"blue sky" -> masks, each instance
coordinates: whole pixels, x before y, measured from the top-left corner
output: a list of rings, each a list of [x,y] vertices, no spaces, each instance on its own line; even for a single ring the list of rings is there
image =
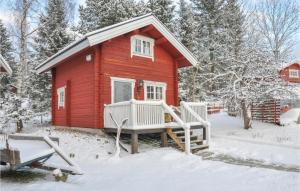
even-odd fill
[[[8,24],[12,21],[11,14],[10,10],[7,7],[7,3],[6,5],[5,1],[1,1],[0,6],[0,19],[6,24]],[[300,30],[297,35],[295,37],[296,45],[293,50],[293,59],[295,59],[300,60]],[[77,7],[80,4],[84,4],[85,0],[76,0],[77,2]],[[252,0],[252,2],[261,1],[259,0]],[[297,0],[297,1],[299,4],[300,6],[300,0]],[[174,0],[175,2],[178,0]]]

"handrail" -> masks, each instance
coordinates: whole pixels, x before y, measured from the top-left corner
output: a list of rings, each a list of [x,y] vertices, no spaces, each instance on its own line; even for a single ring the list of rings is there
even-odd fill
[[[169,106],[164,102],[162,102],[162,105],[164,109],[166,109],[179,125],[183,127],[185,131],[185,150],[186,154],[190,154],[190,124],[183,122],[184,121],[179,118],[181,117],[178,117],[176,113],[172,110],[170,106]]]
[[[211,126],[210,122],[206,121],[193,110],[192,109],[186,102],[182,101],[181,104],[184,108],[188,110],[193,117],[194,117],[207,128],[207,134],[206,136],[207,144],[209,144],[210,138],[210,126]]]
[[[182,101],[181,103],[184,107],[186,109],[190,112],[193,116],[194,117],[200,122],[204,125],[206,126],[209,125],[209,122],[206,121],[193,110],[191,108],[186,102]]]
[[[108,105],[105,106],[109,107],[114,108],[114,106],[123,106],[130,107],[131,113],[130,112],[129,116],[130,125],[133,127],[137,127],[141,124],[138,124],[138,119],[140,119],[139,115],[137,113],[139,109],[139,105],[147,105],[158,106],[162,107],[163,110],[171,115],[174,120],[174,122],[184,129],[185,133],[185,152],[190,155],[190,129],[191,123],[188,122],[183,120],[180,116],[178,116],[172,107],[166,104],[165,101],[146,101],[131,99],[133,100],[123,102],[115,103]],[[190,107],[193,106],[204,106],[207,104],[203,103],[197,103],[183,102],[182,100],[181,104],[184,109],[207,129],[207,135],[206,140],[209,141],[210,131],[210,123],[204,119]],[[164,122],[164,112],[162,112],[162,119],[160,120],[155,120],[160,122],[159,123],[159,124],[164,123],[164,125],[168,125]],[[159,114],[160,115],[159,111],[157,114]],[[152,117],[149,118],[153,119]],[[145,124],[148,125],[148,123]]]

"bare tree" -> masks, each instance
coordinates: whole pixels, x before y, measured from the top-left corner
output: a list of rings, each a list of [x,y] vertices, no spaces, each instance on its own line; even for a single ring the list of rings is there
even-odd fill
[[[19,1],[11,1],[12,8],[14,12],[14,25],[13,27],[14,35],[17,47],[16,51],[17,61],[18,59],[16,70],[16,76],[15,76],[17,92],[13,101],[13,108],[11,109],[14,114],[13,116],[17,122],[17,131],[21,131],[23,127],[23,121],[24,117],[28,111],[22,107],[23,100],[26,96],[25,95],[26,87],[25,89],[26,84],[26,80],[28,77],[29,72],[28,71],[28,66],[29,50],[28,45],[30,37],[37,29],[31,29],[29,21],[33,21],[33,16],[32,12],[34,12],[33,7],[37,0],[21,0]]]
[[[264,0],[258,4],[256,8],[256,16],[257,24],[259,32],[263,35],[265,44],[269,49],[270,53],[274,56],[275,61],[287,59],[291,53],[292,48],[295,44],[295,37],[300,27],[300,10],[299,3],[296,2],[296,0]]]

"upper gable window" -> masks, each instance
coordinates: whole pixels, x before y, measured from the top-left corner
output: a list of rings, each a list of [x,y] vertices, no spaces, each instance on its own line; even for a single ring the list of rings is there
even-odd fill
[[[299,78],[299,71],[295,69],[289,69],[289,77],[292,78]]]
[[[139,35],[135,35],[131,37],[131,58],[133,55],[140,56],[149,58],[153,58],[151,59],[154,60],[154,49],[153,51],[154,45],[154,39],[147,37]]]

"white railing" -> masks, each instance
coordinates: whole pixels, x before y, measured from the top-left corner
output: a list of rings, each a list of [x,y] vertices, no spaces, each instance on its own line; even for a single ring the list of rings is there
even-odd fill
[[[185,132],[185,149],[186,153],[190,153],[190,128],[191,124],[195,123],[203,125],[208,129],[207,134],[210,135],[209,126],[210,126],[207,120],[207,107],[205,103],[195,103],[181,102],[181,117],[178,116],[171,107],[167,105],[164,101],[144,101],[132,100],[130,101],[122,102],[106,105],[104,109],[104,124],[105,128],[116,128],[114,123],[110,116],[110,113],[117,123],[121,123],[123,119],[128,118],[128,124],[123,128],[132,129],[140,129],[159,128],[170,127],[171,124],[165,123],[165,113],[169,113],[178,126],[184,128]]]
[[[185,123],[189,123],[191,124],[199,122],[203,125],[206,130],[206,135],[205,140],[206,138],[206,144],[209,144],[211,134],[210,131],[210,126],[211,126],[207,119],[207,107],[206,103],[185,102],[181,102],[181,112],[183,120]]]
[[[160,101],[138,101],[134,100],[132,104],[132,108],[136,111],[136,115],[133,116],[134,121],[134,125],[136,128],[143,127],[147,128],[156,127],[154,128],[164,127],[165,122],[164,115],[164,110],[162,107],[162,102]]]
[[[203,102],[198,103],[196,102],[181,102],[181,112],[183,121],[187,123],[198,122],[199,122],[199,118],[198,120],[196,116],[195,118],[195,113],[194,115],[191,113],[195,112],[198,116],[202,118],[202,120],[207,121],[207,104]],[[192,111],[194,112],[191,112]]]
[[[162,107],[162,101],[142,101],[132,100],[130,101],[122,102],[106,105],[104,109],[104,126],[107,128],[115,128],[114,122],[112,120],[109,115],[111,113],[117,122],[120,123],[124,118],[128,118],[128,122],[126,128],[130,129],[149,128],[157,128],[164,127],[165,124],[164,119],[164,110]]]
[[[132,115],[131,101],[127,101],[125,102],[115,103],[113,104],[105,105],[104,110],[104,126],[107,128],[116,128],[115,125],[115,124],[111,118],[110,115],[110,113],[118,124],[121,124],[122,120],[126,118],[128,118],[128,121],[126,127],[131,127],[133,126]]]

